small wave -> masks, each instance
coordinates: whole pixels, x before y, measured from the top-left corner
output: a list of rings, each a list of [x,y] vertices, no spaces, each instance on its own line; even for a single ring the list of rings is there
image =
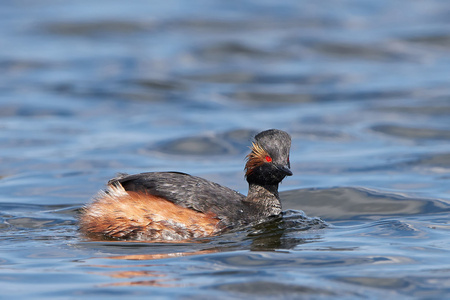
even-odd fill
[[[329,222],[347,222],[369,220],[378,220],[386,218],[391,218],[395,216],[413,216],[422,215],[439,214],[450,211],[450,206],[445,200],[437,199],[431,199],[414,197],[404,193],[397,193],[365,188],[355,187],[334,187],[336,188],[310,189],[300,189],[282,192],[280,195],[284,207],[304,211],[309,215],[319,217]]]

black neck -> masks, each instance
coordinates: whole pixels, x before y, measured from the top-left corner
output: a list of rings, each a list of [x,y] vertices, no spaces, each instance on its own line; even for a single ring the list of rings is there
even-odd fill
[[[252,183],[249,183],[249,187],[248,194],[245,201],[250,203],[257,207],[260,207],[261,212],[266,216],[277,215],[281,213],[281,204],[279,200],[278,188],[278,184],[272,185],[260,185]]]

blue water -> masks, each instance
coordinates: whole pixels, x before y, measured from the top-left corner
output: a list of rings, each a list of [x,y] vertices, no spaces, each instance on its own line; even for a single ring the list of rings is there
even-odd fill
[[[372,0],[364,1],[203,1],[93,1],[19,0],[0,3],[0,298],[29,299],[149,298],[156,299],[410,299],[445,299],[450,293],[450,185],[450,5],[445,1]],[[279,128],[292,134],[291,164],[294,176],[285,179],[280,187],[285,219],[217,237],[180,244],[88,241],[78,233],[77,212],[115,173],[175,170],[201,176],[246,193],[243,164],[253,134],[267,128]]]

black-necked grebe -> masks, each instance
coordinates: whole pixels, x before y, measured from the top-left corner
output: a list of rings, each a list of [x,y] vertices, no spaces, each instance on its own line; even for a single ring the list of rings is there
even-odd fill
[[[122,174],[108,182],[108,189],[99,193],[91,204],[85,207],[80,217],[80,229],[87,236],[95,239],[108,238],[120,240],[163,241],[179,241],[216,235],[231,229],[262,222],[281,213],[281,206],[278,193],[278,185],[287,176],[291,176],[289,157],[291,139],[288,133],[275,129],[261,132],[255,136],[245,167],[245,175],[249,185],[248,195],[245,196],[233,190],[202,178],[178,172],[151,172],[132,175]]]

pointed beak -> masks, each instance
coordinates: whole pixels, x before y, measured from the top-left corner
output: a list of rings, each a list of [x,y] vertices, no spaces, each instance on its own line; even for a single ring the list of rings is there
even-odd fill
[[[277,168],[281,171],[287,176],[292,176],[293,174],[291,170],[286,166],[284,166],[278,165]]]

